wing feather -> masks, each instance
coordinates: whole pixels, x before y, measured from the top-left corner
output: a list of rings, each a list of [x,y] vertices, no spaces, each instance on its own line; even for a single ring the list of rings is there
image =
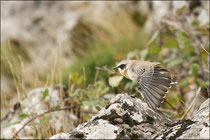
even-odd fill
[[[146,90],[142,90],[147,103],[150,108],[156,108],[156,106],[150,97],[147,93]]]
[[[147,87],[144,87],[144,89],[148,96],[151,101],[152,102],[156,105],[154,106],[159,106],[159,99],[157,99],[154,95],[155,93],[156,95],[156,93]]]
[[[138,78],[138,86],[141,90],[148,105],[150,107],[153,109],[159,108],[160,107],[160,103],[162,102],[165,95],[165,92],[167,92],[167,87],[170,87],[171,81],[171,76],[169,75],[169,71],[157,65],[158,66],[156,66],[149,68],[145,68],[139,77]],[[142,70],[140,71],[142,72]]]

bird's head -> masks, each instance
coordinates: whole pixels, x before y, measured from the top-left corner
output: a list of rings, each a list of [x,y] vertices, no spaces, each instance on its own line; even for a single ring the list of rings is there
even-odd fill
[[[130,61],[131,60],[123,60],[117,64],[118,65],[112,68],[114,69],[118,69],[119,71],[123,76],[127,77],[126,71],[128,64]]]

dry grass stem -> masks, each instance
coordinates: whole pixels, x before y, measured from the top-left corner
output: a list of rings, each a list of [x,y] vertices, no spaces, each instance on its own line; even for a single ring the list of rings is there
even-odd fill
[[[204,47],[201,43],[200,45],[205,52],[209,55],[209,53]]]
[[[196,96],[195,97],[185,112],[181,119],[184,119],[187,113],[188,113],[195,102],[201,90],[201,88],[200,86],[196,92]]]
[[[160,108],[159,110],[163,112],[170,113],[176,115],[177,115],[177,112],[174,111],[169,109]]]
[[[102,70],[106,71],[110,74],[117,74],[115,72],[107,68],[107,66],[103,66],[102,68],[98,67],[94,67],[98,70]]]
[[[178,111],[178,110],[175,106],[170,103],[164,98],[164,101],[174,110]]]

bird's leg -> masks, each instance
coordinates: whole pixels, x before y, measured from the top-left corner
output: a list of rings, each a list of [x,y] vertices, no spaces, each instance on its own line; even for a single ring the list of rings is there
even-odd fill
[[[139,92],[141,96],[143,101],[146,102],[146,100],[144,96],[141,92]]]
[[[146,100],[144,96],[138,88],[134,88],[136,89],[138,93],[140,93],[141,96],[143,101],[145,102]]]

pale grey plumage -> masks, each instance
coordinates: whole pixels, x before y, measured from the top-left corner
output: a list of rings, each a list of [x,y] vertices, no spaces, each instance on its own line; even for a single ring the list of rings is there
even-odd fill
[[[118,69],[121,74],[127,78],[138,82],[138,86],[141,90],[146,101],[146,102],[150,108],[155,109],[160,107],[160,103],[164,101],[163,99],[165,95],[165,92],[167,92],[167,88],[170,87],[170,86],[172,82],[171,77],[169,71],[165,69],[160,66],[160,63],[154,62],[143,61],[137,60],[123,60],[115,67],[114,68]]]

